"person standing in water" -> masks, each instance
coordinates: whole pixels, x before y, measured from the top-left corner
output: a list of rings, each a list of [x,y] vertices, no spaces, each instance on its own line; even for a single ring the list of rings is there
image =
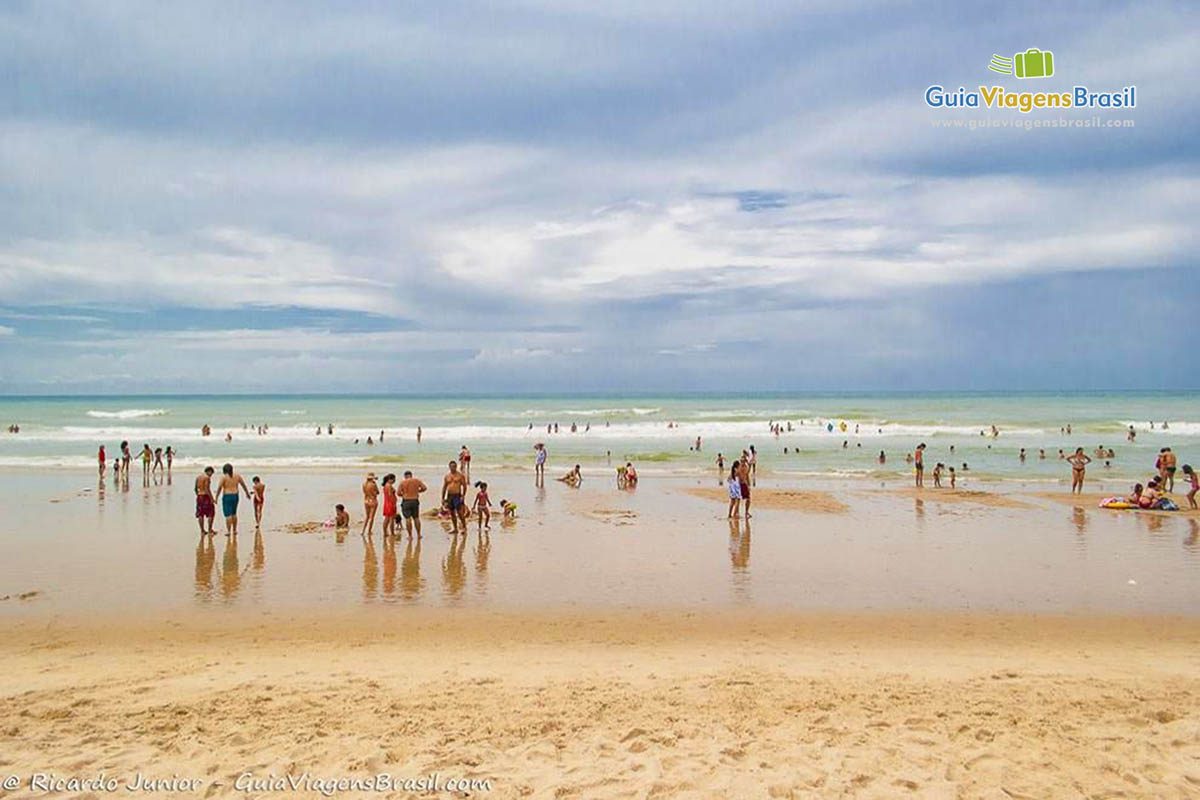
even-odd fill
[[[458,470],[456,461],[449,461],[448,466],[448,472],[444,478],[442,490],[442,504],[448,511],[451,518],[454,534],[459,533],[459,524],[461,520],[464,535],[466,531],[466,509],[464,498],[467,482],[463,474]]]
[[[1086,466],[1092,459],[1085,454],[1083,447],[1078,447],[1073,455],[1067,457],[1066,460],[1072,464],[1072,482],[1071,493],[1082,493],[1085,476]]]
[[[395,535],[395,524],[397,513],[397,496],[395,484],[396,477],[394,473],[389,473],[384,476],[382,483],[383,501],[383,534],[384,538]]]
[[[546,449],[544,443],[539,443],[534,446],[536,452],[535,465],[535,482],[544,482],[544,474],[547,457]]]
[[[362,486],[365,516],[362,531],[362,536],[373,535],[373,525],[378,505],[379,488],[376,481],[375,473],[369,472]]]
[[[252,496],[250,491],[243,478],[234,471],[232,464],[226,462],[222,469],[222,475],[219,481],[216,496],[222,503],[222,508],[227,530],[226,536],[237,536],[237,512],[239,500],[239,489],[245,492],[248,499]]]
[[[252,478],[253,496],[253,507],[255,519],[255,529],[260,531],[265,502],[265,494],[266,486],[257,475]]]
[[[98,451],[98,470],[100,479],[104,478],[106,470],[106,454],[104,445],[100,445]]]
[[[211,487],[211,478],[214,472],[213,467],[208,466],[195,480],[196,509],[195,514],[202,535],[206,534],[210,535],[214,534],[213,526],[215,517],[215,507]],[[119,468],[115,468],[114,473],[119,472]],[[207,518],[207,531],[204,525]]]
[[[400,504],[401,512],[410,538],[413,534],[414,524],[417,536],[421,537],[420,505],[419,500],[420,493],[427,491],[427,486],[421,480],[414,477],[412,471],[405,471],[404,477],[399,486]]]
[[[923,457],[926,447],[925,443],[920,443],[916,449],[913,457],[915,469],[915,485],[918,489],[923,487],[923,482],[924,466]]]

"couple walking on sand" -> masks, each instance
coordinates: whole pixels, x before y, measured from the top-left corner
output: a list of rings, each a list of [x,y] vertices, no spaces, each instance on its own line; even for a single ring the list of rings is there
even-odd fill
[[[731,464],[730,471],[727,482],[730,504],[729,502],[728,518],[737,519],[741,503],[745,502],[744,519],[751,519],[751,481],[756,472],[756,453],[752,445],[749,452],[743,451],[742,456]]]

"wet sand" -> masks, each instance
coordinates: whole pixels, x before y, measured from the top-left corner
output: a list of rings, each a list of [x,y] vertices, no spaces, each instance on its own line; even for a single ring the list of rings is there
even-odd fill
[[[378,605],[524,610],[597,608],[719,610],[742,608],[843,611],[894,610],[1136,614],[1196,614],[1195,576],[1200,568],[1200,520],[1194,515],[1105,511],[1044,486],[970,484],[954,492],[864,479],[801,482],[760,479],[754,488],[754,520],[726,520],[727,496],[715,477],[648,478],[634,491],[617,490],[613,482],[587,479],[579,490],[554,483],[536,488],[530,474],[491,475],[491,495],[518,503],[517,519],[505,523],[496,512],[489,531],[471,520],[467,536],[451,537],[447,522],[424,518],[425,538],[382,541],[380,522],[370,540],[360,537],[359,474],[351,472],[267,474],[267,505],[262,534],[255,536],[246,516],[238,539],[200,540],[194,519],[190,475],[165,484],[98,490],[93,477],[33,472],[5,474],[7,486],[21,498],[0,523],[0,599],[0,617],[131,610],[218,608],[283,611],[295,609],[348,610]],[[339,501],[353,514],[351,528],[340,532],[323,525]]]
[[[849,507],[831,494],[823,492],[777,489],[756,489],[751,492],[752,509],[764,509],[824,513],[844,513]],[[725,503],[727,508],[729,500],[727,491],[721,488],[710,489],[688,488],[686,494]]]
[[[987,615],[838,615],[645,613],[449,614],[431,609],[398,621],[392,611],[336,616],[274,614],[193,616],[172,620],[7,621],[3,626],[0,725],[4,772],[177,776],[203,781],[194,796],[225,796],[241,773],[366,777],[382,771],[400,777],[431,774],[491,779],[491,791],[475,795],[500,798],[734,797],[1189,797],[1200,791],[1200,624],[1197,620]]]

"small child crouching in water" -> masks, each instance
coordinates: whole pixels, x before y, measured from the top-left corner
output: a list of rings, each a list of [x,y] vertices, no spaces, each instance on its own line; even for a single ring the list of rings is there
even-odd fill
[[[517,505],[502,498],[500,502],[500,507],[502,511],[502,521],[511,521],[515,519]]]

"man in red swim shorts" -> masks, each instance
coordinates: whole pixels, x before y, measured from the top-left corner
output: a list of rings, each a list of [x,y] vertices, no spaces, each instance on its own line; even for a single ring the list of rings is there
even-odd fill
[[[196,516],[201,534],[214,534],[213,526],[215,517],[215,506],[211,490],[211,478],[214,472],[214,468],[210,466],[205,468],[204,472],[198,476],[195,482],[196,506]],[[206,531],[205,527],[205,518],[208,522]]]

